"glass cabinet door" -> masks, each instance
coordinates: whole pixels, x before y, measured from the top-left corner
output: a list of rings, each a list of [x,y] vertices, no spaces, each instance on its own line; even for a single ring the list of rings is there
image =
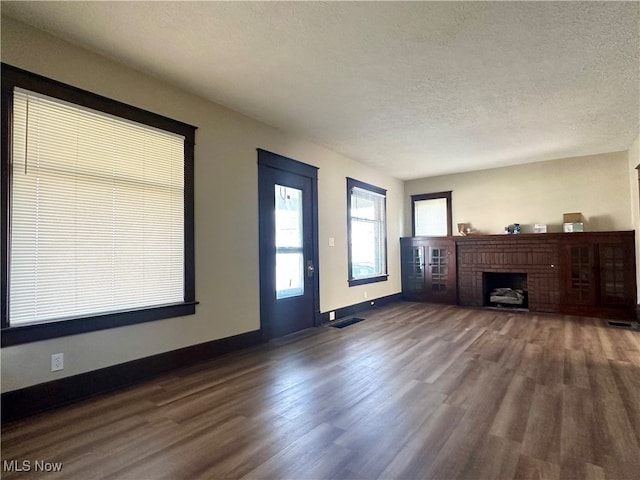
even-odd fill
[[[601,299],[604,304],[615,305],[623,305],[626,299],[625,290],[625,250],[623,246],[619,245],[600,245],[600,257],[601,293]]]
[[[410,247],[410,255],[406,267],[408,272],[406,277],[407,289],[411,291],[422,291],[425,287],[425,281],[424,270],[425,266],[424,251],[424,247],[418,246]]]
[[[429,267],[430,273],[429,277],[430,289],[433,293],[444,292],[448,289],[448,280],[449,272],[447,248],[433,247],[429,247]]]
[[[591,245],[574,245],[568,247],[569,271],[568,285],[569,300],[575,304],[587,304],[593,302],[593,291],[594,283],[593,268],[594,264],[593,259],[593,250]]]

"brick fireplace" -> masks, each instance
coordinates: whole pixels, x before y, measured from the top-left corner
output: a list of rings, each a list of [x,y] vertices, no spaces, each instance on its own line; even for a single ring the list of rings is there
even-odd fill
[[[485,307],[487,294],[486,278],[487,274],[513,274],[512,278],[517,288],[521,288],[527,292],[528,308],[533,311],[550,312],[557,312],[560,301],[559,294],[560,287],[559,283],[558,266],[559,261],[557,239],[542,234],[532,235],[472,236],[457,238],[458,292],[458,301],[460,305]],[[511,285],[499,285],[513,288]],[[526,285],[526,289],[521,287]]]

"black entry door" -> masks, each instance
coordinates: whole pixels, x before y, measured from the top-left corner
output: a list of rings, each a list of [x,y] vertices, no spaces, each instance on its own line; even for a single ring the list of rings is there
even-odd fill
[[[259,179],[260,255],[260,281],[261,327],[265,339],[277,337],[315,326],[315,312],[319,311],[318,296],[317,251],[317,168],[259,149],[258,154]]]

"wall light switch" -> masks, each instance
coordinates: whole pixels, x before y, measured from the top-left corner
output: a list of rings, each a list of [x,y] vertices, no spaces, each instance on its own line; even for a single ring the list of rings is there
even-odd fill
[[[333,237],[329,237],[329,245],[330,247],[334,247],[335,245],[335,238]]]

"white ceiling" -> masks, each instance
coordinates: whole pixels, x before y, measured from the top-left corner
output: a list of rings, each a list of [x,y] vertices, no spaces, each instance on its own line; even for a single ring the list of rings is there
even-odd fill
[[[399,178],[406,179],[627,149],[639,133],[640,2],[23,2],[2,1],[2,13],[35,26],[286,131],[291,131]]]

